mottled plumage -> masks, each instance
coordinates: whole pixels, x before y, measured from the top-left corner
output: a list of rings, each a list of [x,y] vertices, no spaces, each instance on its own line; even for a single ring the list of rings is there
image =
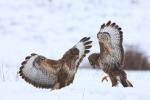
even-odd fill
[[[43,88],[59,89],[64,87],[68,85],[73,82],[75,74],[76,73],[79,66],[83,59],[89,51],[89,50],[91,47],[91,45],[92,41],[88,41],[91,39],[88,37],[84,37],[74,46],[65,53],[61,59],[57,60],[55,60],[49,59],[45,57],[34,53],[29,56],[28,56],[24,59],[26,60],[22,62],[19,73],[20,73],[20,76],[27,82],[31,84],[36,87]]]
[[[110,79],[112,83],[112,86],[116,86],[118,83],[118,81],[121,82],[124,87],[132,87],[132,84],[127,80],[127,76],[124,70],[123,71],[124,56],[124,52],[122,44],[123,40],[123,32],[122,32],[120,27],[115,23],[111,23],[111,21],[108,21],[105,25],[105,23],[101,25],[100,31],[98,32],[97,37],[99,42],[100,48],[100,53],[96,53],[92,54],[88,57],[90,64],[95,67],[95,66],[99,66],[104,72],[108,74],[108,76]],[[102,80],[106,79],[108,77],[104,77]]]
[[[89,62],[93,67],[94,68],[99,68],[99,64],[97,60],[99,58],[100,54],[101,53],[95,53],[91,54],[88,58]]]

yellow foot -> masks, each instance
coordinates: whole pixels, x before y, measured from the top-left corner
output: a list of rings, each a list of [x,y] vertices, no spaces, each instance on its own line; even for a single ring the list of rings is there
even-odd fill
[[[109,76],[104,76],[101,81],[103,82],[105,79],[108,83],[108,80]]]

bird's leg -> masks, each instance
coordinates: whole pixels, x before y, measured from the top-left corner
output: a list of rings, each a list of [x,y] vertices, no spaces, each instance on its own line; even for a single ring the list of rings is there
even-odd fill
[[[105,80],[108,82],[109,75],[105,73],[102,75],[102,77],[101,81],[103,82]]]
[[[117,76],[110,76],[111,84],[112,82],[112,87],[114,87],[118,85],[118,81],[116,77]]]
[[[108,83],[108,80],[109,76],[107,75],[101,78],[103,79],[101,81],[103,82],[105,79]]]

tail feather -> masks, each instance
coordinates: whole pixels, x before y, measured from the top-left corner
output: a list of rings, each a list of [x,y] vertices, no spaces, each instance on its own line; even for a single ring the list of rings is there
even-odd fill
[[[125,72],[126,71],[120,70],[120,80],[121,84],[125,87],[133,87],[133,86],[129,80],[127,80],[127,76]]]
[[[133,87],[133,86],[129,80],[125,79],[123,80],[121,80],[121,84],[125,87]]]
[[[133,87],[132,83],[128,80],[126,80],[128,84],[129,87]]]
[[[133,87],[132,83],[127,79],[127,75],[125,71],[121,69],[117,69],[119,68],[115,69],[112,73],[110,73],[109,77],[110,75],[110,79],[112,76],[112,80],[114,76],[114,80],[117,80],[117,82],[120,82],[123,86],[124,87]],[[116,81],[114,81],[110,80],[112,81],[112,86],[116,86],[117,85]],[[116,84],[115,85],[115,83],[116,83]]]

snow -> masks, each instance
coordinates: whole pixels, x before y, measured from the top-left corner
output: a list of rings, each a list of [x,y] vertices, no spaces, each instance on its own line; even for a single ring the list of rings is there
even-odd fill
[[[99,52],[99,47],[96,35],[100,28],[100,25],[109,20],[115,21],[123,29],[124,35],[124,47],[129,44],[139,45],[145,53],[149,56],[150,54],[149,48],[150,42],[149,36],[150,28],[150,13],[148,13],[150,9],[149,0],[83,0],[0,0],[0,67],[0,95],[2,100],[35,99],[42,99],[65,100],[92,100],[90,99],[96,100],[100,99],[105,100],[149,100],[150,96],[149,89],[150,78],[148,77],[150,72],[129,72],[129,79],[134,83],[134,88],[127,88],[125,89],[120,86],[116,88],[112,88],[110,83],[101,83],[100,81],[101,71],[91,70],[87,70],[79,69],[74,82],[72,85],[59,90],[52,91],[48,90],[37,89],[28,84],[19,78],[18,80],[17,72],[21,64],[25,57],[33,52],[53,59],[59,59],[63,54],[66,51],[77,43],[78,43],[80,39],[86,36],[88,37],[90,36],[93,43],[93,48],[91,48],[91,52]],[[87,58],[85,58],[80,67],[85,67],[88,63]]]
[[[149,82],[150,84],[150,76],[149,78],[150,73],[149,71],[145,72],[139,71],[136,72],[132,71],[127,71],[128,75],[128,79],[133,83],[134,87],[132,88],[123,88],[119,83],[118,87],[111,87],[110,79],[107,83],[105,80],[102,84],[101,80],[103,73],[101,70],[84,69],[80,69],[77,73],[74,81],[73,84],[59,90],[53,90],[53,91],[49,89],[42,89],[36,88],[31,85],[27,83],[22,79],[20,77],[15,80],[9,81],[8,80],[6,81],[0,82],[0,89],[1,99],[4,100],[25,100],[29,99],[36,100],[44,99],[59,100],[92,100],[100,100],[98,99],[107,100],[149,100],[150,96],[150,92],[149,91],[150,87]]]

